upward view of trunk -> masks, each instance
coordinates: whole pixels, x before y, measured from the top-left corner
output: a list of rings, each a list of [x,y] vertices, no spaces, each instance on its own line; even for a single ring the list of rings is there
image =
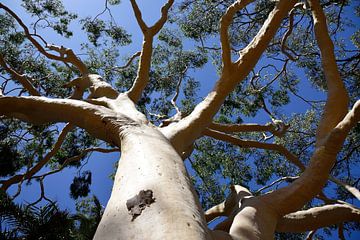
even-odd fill
[[[199,204],[198,197],[194,190],[190,179],[186,171],[183,161],[168,141],[158,130],[151,126],[143,125],[144,126],[132,127],[127,129],[121,133],[121,157],[118,167],[111,196],[95,236],[95,239],[101,240],[106,239],[170,239],[210,239],[203,213]],[[137,194],[142,190],[151,190],[153,194],[154,202],[144,208],[139,215],[133,218],[127,208],[126,202]]]
[[[82,161],[91,152],[121,152],[110,198],[94,236],[96,240],[272,240],[276,233],[309,232],[307,239],[311,239],[317,229],[337,224],[339,238],[343,240],[343,224],[347,222],[360,222],[360,209],[347,202],[328,198],[325,191],[328,181],[335,183],[355,199],[360,200],[360,191],[354,186],[339,179],[342,175],[337,173],[336,164],[347,161],[359,148],[357,135],[346,141],[360,121],[360,100],[355,99],[342,79],[338,66],[338,62],[345,62],[342,67],[360,56],[356,54],[346,59],[336,59],[336,55],[346,54],[344,49],[336,53],[323,9],[329,5],[343,4],[339,8],[339,18],[347,1],[292,0],[260,1],[258,5],[251,5],[255,0],[213,1],[185,1],[180,4],[180,13],[193,3],[215,4],[220,47],[208,47],[201,37],[194,37],[202,46],[197,46],[202,52],[213,51],[219,75],[212,90],[203,98],[190,99],[190,105],[183,104],[184,112],[176,103],[182,86],[186,98],[197,86],[186,73],[188,69],[204,66],[193,51],[176,65],[162,55],[171,55],[174,49],[180,48],[177,58],[186,52],[185,47],[176,41],[177,35],[155,37],[164,27],[175,1],[167,0],[162,7],[160,16],[151,27],[147,25],[136,0],[128,0],[143,38],[141,50],[133,55],[124,67],[113,66],[104,70],[106,63],[83,62],[71,49],[47,43],[36,31],[38,21],[53,24],[42,18],[38,7],[52,13],[50,1],[29,1],[23,5],[40,15],[33,33],[16,13],[2,3],[0,7],[23,31],[9,36],[20,47],[24,38],[33,47],[25,53],[37,52],[46,59],[59,62],[59,64],[46,63],[50,69],[44,70],[38,66],[41,75],[48,74],[44,79],[32,79],[29,74],[20,72],[26,64],[35,77],[37,73],[32,61],[15,60],[0,48],[0,136],[9,135],[0,140],[0,153],[5,152],[8,156],[0,156],[0,164],[15,169],[0,176],[0,194],[7,195],[12,186],[19,186],[11,201],[20,194],[23,183],[37,180],[40,184],[40,200],[27,206],[33,206],[45,199],[53,204],[45,195],[43,178],[61,171],[77,160],[83,168]],[[320,71],[312,61],[315,55],[324,72],[316,84],[327,90],[325,101],[307,101],[297,90],[297,79],[290,72],[287,76],[287,65],[307,56],[311,55],[309,62],[293,63],[296,69],[303,65],[315,65],[311,71]],[[281,114],[276,109],[290,102],[288,92],[312,106],[312,110],[323,108],[316,127],[313,119],[302,115],[301,119],[307,119],[305,132],[275,117]],[[105,0],[105,9],[92,20],[84,25],[90,41],[108,35],[118,42],[121,28],[107,29],[101,15],[108,12],[112,21],[114,20],[108,5],[115,5],[119,2]],[[291,31],[303,21],[309,24],[304,46],[313,48],[302,53],[300,47],[295,51],[286,46]],[[63,89],[54,92],[61,97],[55,98],[50,90],[43,87],[42,81],[50,76],[47,71],[59,71],[58,77],[76,78],[63,84],[51,82],[47,88],[57,84],[64,88],[72,88],[72,94],[66,98]],[[133,78],[131,88],[127,82],[116,90],[112,81],[92,72],[99,66],[97,70],[116,79],[115,71],[125,70],[137,56],[140,60],[132,65],[134,71],[125,72],[124,76]],[[264,110],[272,121],[266,124],[239,123],[242,116],[234,116],[240,112],[248,117],[260,110]],[[252,185],[253,181],[266,182],[278,174],[281,178],[257,190],[234,184]],[[189,176],[184,162],[193,152],[197,155],[190,162],[198,177],[194,180]],[[247,34],[237,36],[235,26],[248,25],[253,39],[249,41]],[[227,199],[205,211],[201,205],[208,199],[211,204],[227,193]],[[12,131],[18,135],[13,137],[5,123],[9,118],[16,119]],[[153,46],[158,40],[166,42],[168,49],[161,51]],[[172,106],[158,106],[171,95],[167,92],[176,92],[170,101]],[[225,217],[212,230],[208,224],[219,216]],[[34,155],[21,158],[17,151],[32,150]],[[151,112],[153,106],[164,107],[165,115]],[[202,137],[219,145],[200,146]],[[254,155],[234,147],[260,149]],[[103,51],[112,65],[118,56]],[[21,87],[7,91],[10,79]],[[0,22],[0,43],[6,42],[2,37],[5,23]],[[78,195],[88,194],[91,176],[85,182],[87,188]],[[262,57],[276,51],[280,53],[261,62]],[[194,190],[200,180],[204,183],[205,195],[202,187],[197,188],[201,196]],[[313,199],[321,200],[323,205],[310,207]],[[78,130],[85,138],[73,143]],[[176,69],[163,79],[161,71]],[[241,15],[244,11],[250,22],[242,23]],[[102,210],[99,202],[99,209],[94,226],[98,223]],[[68,233],[77,226],[72,219],[69,229],[65,229]],[[267,155],[263,150],[271,151],[283,157]],[[298,155],[287,149],[293,143]],[[291,44],[301,44],[302,39],[294,38]],[[53,15],[67,15],[60,8]],[[274,62],[258,69],[258,63]],[[39,171],[48,165],[51,171],[44,173]],[[341,152],[344,143],[350,145],[346,152]],[[38,134],[38,125],[44,126],[44,132]],[[150,95],[160,95],[159,99],[149,100]],[[291,119],[295,124],[302,125],[293,115]],[[20,167],[5,158],[13,157]],[[189,15],[189,22],[201,16]],[[304,142],[298,141],[297,136],[306,136]],[[350,179],[350,163],[347,163],[349,183]],[[206,180],[217,186],[208,188]],[[40,146],[36,149],[31,141],[38,142]],[[278,72],[278,60],[284,65]],[[255,179],[255,171],[260,171],[259,178]],[[275,113],[266,106],[269,101]],[[20,121],[28,123],[23,130]],[[343,26],[338,21],[336,31]],[[291,136],[292,142],[288,143],[286,136]],[[257,170],[247,170],[257,164]],[[240,168],[229,174],[232,167]],[[183,79],[190,79],[184,87]],[[207,192],[217,197],[208,198]],[[63,25],[70,19],[61,19]],[[339,154],[344,155],[342,160],[337,159]],[[286,161],[295,168],[289,169]],[[158,67],[153,72],[152,63]],[[261,77],[261,71],[266,72],[272,70]],[[269,160],[273,163],[257,163]],[[175,16],[172,21],[179,25]],[[154,88],[149,95],[148,87]],[[56,24],[54,30],[61,32]],[[318,48],[312,47],[316,40]],[[298,14],[295,23],[293,14]],[[285,166],[274,166],[279,162]],[[25,141],[27,148],[20,145]],[[244,103],[244,108],[237,106]],[[161,88],[167,84],[169,88]]]

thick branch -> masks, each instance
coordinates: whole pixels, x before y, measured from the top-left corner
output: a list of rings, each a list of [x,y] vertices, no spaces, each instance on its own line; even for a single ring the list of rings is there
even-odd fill
[[[211,122],[213,118],[223,103],[228,94],[247,76],[256,64],[265,50],[269,43],[276,33],[283,19],[294,5],[296,1],[294,0],[281,0],[270,14],[268,18],[258,33],[245,49],[241,53],[239,59],[231,65],[231,69],[228,71],[223,71],[222,75],[217,82],[215,87],[201,103],[199,103],[191,114],[177,123],[173,124],[161,129],[164,134],[168,137],[177,151],[181,153],[199,137],[202,135],[203,131]]]
[[[4,96],[0,98],[0,115],[4,115],[8,117],[13,117],[23,121],[29,122],[35,124],[40,124],[60,122],[69,122],[88,131],[93,136],[115,145],[120,146],[119,131],[122,126],[127,125],[132,125],[136,124],[135,122],[119,112],[115,113],[115,112],[105,107],[90,104],[82,101],[69,99],[51,99],[43,97],[10,97]]]
[[[5,60],[1,54],[0,55],[0,65],[10,74],[13,79],[18,81],[30,94],[36,96],[40,96],[40,94],[35,88],[29,80],[25,74],[21,74],[14,70],[13,68],[9,67],[5,61]]]
[[[252,195],[250,191],[247,189],[239,185],[231,185],[230,188],[231,191],[227,198],[221,203],[209,209],[205,212],[205,217],[207,222],[211,221],[217,217],[221,216],[225,216],[229,217],[232,212],[237,208],[239,207],[239,203],[244,197]]]
[[[229,40],[228,31],[228,29],[233,20],[235,13],[239,11],[245,7],[252,2],[254,1],[252,0],[238,0],[228,7],[228,8],[225,13],[222,17],[220,23],[220,38],[222,50],[222,56],[223,66],[224,70],[227,70],[231,63],[231,48]]]
[[[308,0],[312,11],[314,24],[314,29],[317,42],[320,49],[322,65],[327,84],[328,92],[327,100],[321,120],[317,129],[316,138],[317,141],[316,146],[321,146],[327,135],[343,118],[347,111],[349,101],[347,92],[341,78],[338,70],[334,53],[334,47],[327,30],[326,18],[318,0]]]
[[[315,207],[310,209],[289,214],[280,219],[277,225],[276,231],[281,232],[303,232],[313,230],[324,227],[345,222],[354,221],[360,222],[360,210],[356,208],[349,205],[337,204],[327,205],[319,207]]]
[[[119,92],[113,88],[112,87],[109,83],[105,82],[100,75],[94,74],[89,74],[83,76],[79,78],[76,78],[64,86],[67,87],[74,87],[74,92],[71,97],[73,99],[81,99],[85,90],[90,88],[90,93],[91,93],[88,97],[88,99],[104,97],[111,99],[115,99],[119,96]]]
[[[144,38],[141,52],[139,65],[136,79],[135,79],[132,87],[127,93],[130,99],[136,103],[141,97],[143,91],[147,85],[149,81],[149,75],[151,64],[152,52],[153,48],[152,44],[153,42],[153,38],[161,29],[167,20],[168,16],[168,12],[174,1],[175,0],[170,0],[162,7],[161,12],[161,17],[153,26],[149,28],[145,23],[142,18],[140,9],[139,9],[135,0],[131,0],[131,4],[132,4],[135,16],[144,35]]]
[[[328,179],[330,170],[335,162],[337,153],[339,152],[345,139],[351,128],[355,126],[360,119],[360,99],[355,104],[353,108],[345,117],[328,135],[322,147],[317,148],[311,158],[310,163],[301,176],[291,184],[285,187],[265,195],[259,197],[264,201],[271,205],[277,211],[280,216],[296,211],[318,194],[321,190]]]

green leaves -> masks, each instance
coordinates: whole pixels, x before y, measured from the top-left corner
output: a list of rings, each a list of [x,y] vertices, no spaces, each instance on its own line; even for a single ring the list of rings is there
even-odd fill
[[[77,199],[80,197],[86,197],[90,191],[89,186],[90,188],[91,182],[91,177],[92,175],[90,171],[84,171],[80,176],[74,177],[72,184],[70,186],[70,191],[71,191],[70,195],[73,199]]]
[[[113,24],[114,23],[106,23],[105,21],[98,18],[94,19],[88,17],[81,20],[80,23],[84,25],[83,26],[82,29],[86,31],[89,40],[94,46],[98,46],[100,45],[98,41],[101,36],[102,38],[103,34],[105,34],[112,39],[115,43],[120,45],[121,46],[127,45],[131,43],[131,35],[127,34],[125,30],[122,28]]]

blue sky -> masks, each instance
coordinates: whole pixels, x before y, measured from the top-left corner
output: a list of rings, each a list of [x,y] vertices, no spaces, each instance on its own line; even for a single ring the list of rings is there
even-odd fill
[[[96,195],[104,206],[111,195],[112,181],[108,176],[114,171],[114,165],[119,158],[119,153],[102,154],[100,153],[93,153],[82,170],[92,170],[92,180],[91,193]],[[78,169],[70,168],[52,176],[48,176],[44,181],[46,194],[53,200],[57,200],[61,208],[66,208],[73,212],[75,208],[75,202],[69,196],[69,188],[74,176],[78,174]],[[140,50],[142,41],[142,36],[131,9],[129,1],[123,0],[119,6],[112,7],[112,11],[118,24],[125,27],[132,36],[133,43],[121,49],[120,54],[124,56],[129,56]],[[104,1],[86,0],[63,0],[64,3],[68,10],[78,13],[80,18],[88,16],[94,16],[101,12],[104,7]],[[74,37],[70,39],[63,39],[54,33],[47,30],[39,33],[44,36],[48,42],[50,42],[72,48],[78,53],[81,53],[80,48],[80,44],[86,37],[80,30],[79,26],[73,23]],[[160,14],[160,9],[165,1],[141,0],[137,0],[138,4],[142,11],[145,21],[150,25],[157,20]],[[202,82],[202,86],[200,96],[205,96],[207,92],[211,89],[216,78],[216,74],[213,68],[208,63],[202,71],[195,74]],[[24,187],[17,201],[24,201],[33,202],[39,197],[40,193],[38,184],[36,182],[32,184]],[[20,0],[3,0],[2,2],[19,14],[26,23],[30,23],[31,20],[30,16],[26,15],[20,6]],[[304,112],[306,106],[297,99],[293,97],[291,105],[285,111],[291,111]],[[324,99],[324,94],[312,90],[306,94],[315,100]],[[255,120],[262,124],[270,121],[266,114],[260,114]],[[308,92],[311,88],[309,81],[301,81],[301,89]],[[360,239],[360,233],[355,233],[351,239]],[[299,74],[306,80],[304,73]],[[10,191],[14,192],[16,187],[13,187]],[[42,172],[47,172],[45,168]]]

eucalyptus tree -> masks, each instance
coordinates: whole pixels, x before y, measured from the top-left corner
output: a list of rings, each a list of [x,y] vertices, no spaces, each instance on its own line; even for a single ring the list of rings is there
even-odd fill
[[[46,198],[42,179],[67,167],[79,167],[90,153],[121,151],[121,156],[117,166],[112,193],[93,239],[274,239],[299,239],[300,235],[290,234],[310,231],[307,238],[311,239],[317,229],[337,225],[339,238],[344,238],[344,231],[356,229],[360,218],[360,210],[350,202],[360,200],[356,170],[350,168],[358,163],[360,103],[357,99],[359,95],[359,32],[349,18],[359,14],[359,7],[350,1],[299,1],[203,0],[165,1],[159,18],[151,26],[144,20],[140,3],[130,0],[132,10],[143,39],[141,49],[126,59],[124,65],[119,66],[121,46],[131,44],[131,37],[126,30],[118,25],[111,5],[119,5],[119,1],[107,0],[97,16],[81,18],[79,22],[88,39],[81,46],[82,55],[60,43],[49,43],[39,29],[52,30],[63,37],[78,40],[70,25],[78,16],[66,10],[59,0],[23,0],[23,6],[35,21],[30,25],[4,3],[0,3],[2,12],[0,26],[0,60],[2,81],[0,100],[0,136],[1,190],[5,191],[17,184],[20,193],[23,182],[38,180],[42,193],[37,203]],[[75,198],[88,195],[92,173],[85,172],[71,184],[71,196]],[[197,73],[211,67],[218,73],[213,87],[202,100],[198,87],[209,83],[209,75]],[[326,100],[310,100],[307,91],[323,91],[327,94],[316,93]],[[207,223],[222,215],[226,219],[210,229]],[[293,112],[296,105],[308,107],[308,111]],[[270,122],[266,124],[259,116],[264,113]],[[39,173],[42,168],[50,169],[45,173]]]

